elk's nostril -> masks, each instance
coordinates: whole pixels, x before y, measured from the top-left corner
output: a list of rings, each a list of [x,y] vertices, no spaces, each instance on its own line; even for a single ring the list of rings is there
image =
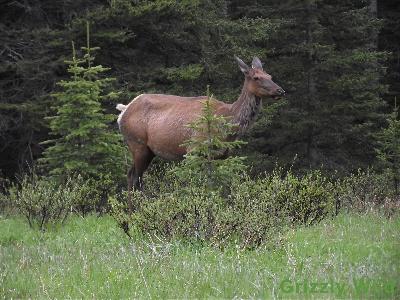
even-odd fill
[[[281,88],[280,87],[277,91],[280,95],[284,95],[285,93],[285,91]]]

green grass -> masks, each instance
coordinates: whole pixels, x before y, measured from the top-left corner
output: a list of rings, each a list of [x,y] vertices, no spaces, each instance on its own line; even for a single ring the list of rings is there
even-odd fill
[[[31,230],[21,218],[0,218],[0,298],[200,298],[308,298],[312,299],[329,298],[395,298],[400,299],[400,218],[389,220],[371,212],[366,215],[341,215],[333,220],[326,220],[316,226],[289,231],[283,238],[280,246],[273,248],[260,247],[254,250],[245,250],[232,246],[222,251],[211,246],[191,245],[176,241],[171,243],[154,238],[136,238],[132,241],[128,240],[110,217],[71,217],[64,226],[44,233]]]

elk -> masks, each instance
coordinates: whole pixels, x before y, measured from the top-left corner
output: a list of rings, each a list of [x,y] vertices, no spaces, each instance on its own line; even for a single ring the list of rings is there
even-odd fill
[[[133,164],[128,173],[128,187],[129,199],[128,203],[132,209],[130,194],[132,187],[140,190],[142,186],[142,177],[155,155],[167,160],[178,160],[183,158],[187,151],[182,144],[192,136],[193,132],[187,125],[195,120],[202,114],[203,102],[208,96],[188,97],[160,94],[141,94],[132,100],[128,105],[118,104],[116,108],[121,112],[118,118],[118,125],[126,143],[133,156]],[[284,90],[278,85],[272,81],[272,76],[264,72],[260,58],[254,57],[251,68],[239,58],[235,57],[240,69],[245,77],[243,87],[240,95],[234,103],[226,103],[213,99],[212,103],[215,110],[215,114],[227,117],[237,126],[235,137],[241,135],[253,122],[261,107],[261,98],[276,98],[285,94]]]

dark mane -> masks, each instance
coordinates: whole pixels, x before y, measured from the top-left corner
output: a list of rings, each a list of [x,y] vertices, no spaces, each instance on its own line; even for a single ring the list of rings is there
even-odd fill
[[[251,126],[260,110],[261,106],[261,98],[256,96],[252,94],[246,89],[242,89],[241,95],[240,95],[238,100],[232,106],[232,110],[234,114],[233,121],[234,123],[239,125],[239,130],[238,134],[241,135]]]

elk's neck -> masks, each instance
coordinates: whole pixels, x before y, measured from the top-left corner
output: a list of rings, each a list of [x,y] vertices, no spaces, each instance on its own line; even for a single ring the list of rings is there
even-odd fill
[[[256,117],[261,107],[261,98],[256,96],[248,91],[247,87],[245,82],[240,95],[236,102],[232,103],[231,110],[233,123],[238,124],[239,126],[239,135],[243,134],[255,120]]]

